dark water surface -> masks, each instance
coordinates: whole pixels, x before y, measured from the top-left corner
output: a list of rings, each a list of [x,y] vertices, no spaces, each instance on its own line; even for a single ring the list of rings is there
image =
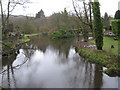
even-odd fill
[[[105,69],[105,68],[99,65],[90,63],[86,61],[76,52],[74,47],[73,46],[74,39],[61,40],[57,41],[52,41],[48,38],[44,37],[33,37],[31,41],[26,44],[19,50],[19,54],[17,54],[16,58],[10,61],[9,63],[4,60],[3,65],[3,69],[0,74],[0,79],[2,87],[7,88],[55,88],[118,88],[118,77],[110,77],[107,75],[101,72],[101,70]]]

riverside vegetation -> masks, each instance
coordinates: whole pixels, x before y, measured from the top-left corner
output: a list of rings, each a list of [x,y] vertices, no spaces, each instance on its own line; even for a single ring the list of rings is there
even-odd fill
[[[108,37],[104,37],[103,42],[104,40],[103,50],[99,50],[101,51],[94,49],[96,48],[88,48],[78,47],[77,50],[80,54],[81,55],[89,61],[95,63],[102,65],[108,68],[107,69],[102,71],[111,76],[116,76],[116,75],[120,76],[120,72],[119,74],[120,70],[119,56],[118,49],[118,43],[120,43],[120,41],[112,39],[113,38]],[[89,43],[96,43],[94,42],[96,41],[93,40],[89,41]],[[111,48],[112,44],[114,47],[115,48]]]
[[[115,38],[117,38],[117,40],[115,40],[111,37],[105,37],[103,33],[103,30],[107,27],[107,29],[110,25],[111,24],[107,25],[110,20],[111,19],[102,18],[100,14],[99,2],[85,4],[85,2],[83,2],[84,6],[84,14],[83,16],[81,15],[82,11],[79,12],[81,13],[78,13],[75,6],[74,7],[76,13],[72,13],[67,11],[66,8],[62,11],[57,13],[53,13],[51,16],[47,17],[46,18],[42,9],[42,15],[39,11],[36,15],[35,19],[34,17],[22,16],[23,17],[15,16],[11,16],[9,15],[7,19],[3,13],[2,16],[2,31],[3,31],[2,35],[3,39],[0,43],[2,43],[3,48],[2,55],[4,57],[8,57],[8,60],[13,54],[17,55],[19,52],[19,50],[23,44],[30,41],[30,37],[34,36],[41,35],[48,37],[54,40],[58,41],[61,39],[66,40],[64,39],[71,38],[76,38],[76,36],[79,40],[79,36],[83,36],[83,42],[79,41],[78,40],[78,45],[76,45],[77,49],[76,48],[77,52],[87,60],[91,62],[99,64],[104,66],[108,68],[107,69],[102,71],[104,72],[111,76],[120,76],[120,64],[119,59],[118,61],[120,55],[118,50],[119,46],[119,35],[120,29],[119,24],[120,20],[114,20],[111,22],[113,31],[111,30],[107,30],[110,32],[115,32]],[[85,47],[80,46],[81,44],[86,45],[85,41],[86,43],[97,45],[96,46],[91,48]],[[92,40],[88,40],[89,36],[91,33],[94,39]],[[94,19],[92,21],[91,14],[90,16],[92,9],[93,11],[93,17]],[[86,10],[89,10],[90,13],[87,13]],[[105,22],[104,21],[104,20],[109,20]],[[76,32],[76,29],[78,33],[74,33]],[[120,18],[116,18],[119,19],[120,19]],[[15,53],[18,52],[17,54]],[[103,28],[104,25],[104,29]]]

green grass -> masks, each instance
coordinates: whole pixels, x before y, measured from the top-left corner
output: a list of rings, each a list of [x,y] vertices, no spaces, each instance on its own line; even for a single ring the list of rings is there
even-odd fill
[[[118,43],[119,41],[113,39],[108,37],[104,37],[104,44],[103,48],[106,52],[111,54],[112,55],[118,55]],[[113,47],[115,48],[111,48],[111,45],[115,46]]]
[[[117,58],[118,57],[109,55],[104,51],[93,50],[82,48],[78,48],[78,53],[82,56],[88,61],[102,65],[108,68],[108,69],[104,71],[105,73],[111,76],[116,76],[116,75],[120,76],[118,72],[120,71],[120,67],[119,69],[120,64],[118,64]]]
[[[38,34],[26,34],[22,36],[24,37],[21,39],[20,40],[20,41],[25,42],[27,42],[31,40],[27,37],[34,36],[40,35]]]
[[[120,69],[119,66],[120,68],[120,63],[118,63],[118,42],[120,41],[116,40],[115,40],[109,37],[104,37],[104,42],[103,51],[101,51],[94,49],[80,48],[77,49],[81,56],[82,56],[87,60],[94,63],[100,64],[108,68],[108,69],[104,71],[106,74],[113,76],[120,76],[119,71],[120,73]],[[96,42],[93,40],[89,42],[94,43]],[[114,48],[111,48],[111,45],[114,45]]]
[[[28,38],[22,38],[24,39],[21,39],[18,41],[27,42],[31,40]]]
[[[103,46],[103,50],[105,50],[108,54],[113,55],[118,55],[118,42],[120,42],[120,41],[112,39],[113,38],[108,37],[104,37],[103,42],[104,43]],[[96,42],[93,40],[89,42],[94,43]],[[115,48],[111,48],[111,45],[115,46],[113,47]]]
[[[89,61],[93,62],[94,63],[101,64],[105,66],[107,66],[107,64],[108,64],[110,60],[109,61],[110,57],[111,56],[106,55],[104,51],[100,51],[100,52],[96,50],[91,50],[79,48],[78,51],[80,54],[82,56],[88,60]]]
[[[25,34],[24,37],[32,36],[36,36],[40,34]]]

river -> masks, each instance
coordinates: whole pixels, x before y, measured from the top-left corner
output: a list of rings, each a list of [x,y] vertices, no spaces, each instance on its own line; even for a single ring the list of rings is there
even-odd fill
[[[30,42],[29,42],[22,46],[15,58],[13,58],[13,56],[11,61],[10,59],[8,63],[6,59],[3,60],[2,72],[1,70],[0,77],[0,85],[4,88],[118,88],[118,77],[111,77],[100,71],[106,68],[99,65],[88,62],[83,58],[76,52],[74,47],[73,44],[76,40],[77,39],[70,39],[54,41],[46,37],[36,36],[38,37],[32,37]]]

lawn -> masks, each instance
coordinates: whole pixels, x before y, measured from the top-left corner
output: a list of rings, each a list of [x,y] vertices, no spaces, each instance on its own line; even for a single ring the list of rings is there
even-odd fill
[[[113,38],[108,37],[104,37],[103,42],[104,43],[103,46],[103,51],[104,49],[106,53],[107,51],[107,54],[114,55],[118,55],[118,42],[120,42],[120,41],[112,39]],[[89,42],[94,43],[96,42],[93,40]],[[113,47],[115,48],[111,48],[111,45],[115,46]]]
[[[104,44],[103,49],[108,53],[112,55],[118,55],[118,43],[119,41],[118,40],[114,40],[114,39],[108,37],[104,37]],[[115,48],[111,48],[111,45],[115,46],[113,47]]]

